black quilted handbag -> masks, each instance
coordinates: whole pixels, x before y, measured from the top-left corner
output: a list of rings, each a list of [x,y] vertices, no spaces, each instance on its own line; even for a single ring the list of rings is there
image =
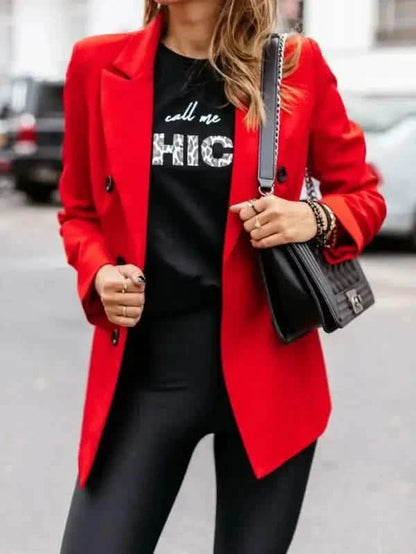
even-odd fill
[[[295,243],[259,250],[260,269],[272,316],[274,326],[279,336],[285,343],[289,343],[303,336],[313,329],[321,327],[328,333],[344,327],[374,303],[373,293],[357,259],[351,260],[336,264],[329,264],[324,258],[322,248],[317,246],[315,241]],[[267,120],[260,130],[259,161],[258,176],[260,193],[264,195],[273,194],[280,130],[280,88],[283,72],[283,64],[286,35],[278,35],[274,34],[265,48],[262,72],[262,93],[266,108]],[[309,198],[316,198],[315,188],[312,180],[306,170],[306,191]]]

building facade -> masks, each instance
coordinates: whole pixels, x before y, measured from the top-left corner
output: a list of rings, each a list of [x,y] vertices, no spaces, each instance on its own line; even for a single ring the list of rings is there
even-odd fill
[[[378,95],[389,94],[398,94],[407,96],[416,94],[416,0],[305,0],[304,13],[305,32],[318,40],[330,64],[338,78],[340,88],[347,91]]]
[[[67,0],[0,0],[0,85],[11,76],[25,74],[54,78],[63,76],[73,43],[80,38],[87,35],[110,32],[117,32],[134,29],[141,25],[143,10],[143,0],[137,0]]]
[[[280,0],[283,10],[292,22],[303,16],[305,33],[317,39],[339,80],[340,89],[371,93],[393,93],[412,94],[416,91],[416,0],[287,0]],[[0,85],[12,75],[25,73],[50,77],[63,77],[72,45],[80,37],[93,34],[131,30],[141,26],[144,0],[18,0],[0,0]]]

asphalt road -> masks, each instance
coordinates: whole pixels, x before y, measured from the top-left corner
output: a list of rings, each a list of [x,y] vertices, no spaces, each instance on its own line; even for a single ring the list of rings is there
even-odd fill
[[[22,197],[3,189],[0,193],[0,483],[0,554],[57,554],[75,477],[77,445],[91,335],[91,329],[84,319],[75,292],[75,273],[65,263],[56,221],[57,206],[38,207],[27,205]],[[416,554],[416,253],[381,250],[364,255],[363,262],[377,295],[377,306],[344,331],[323,338],[325,346],[334,407],[331,422],[318,447],[301,518],[291,554]],[[156,554],[208,554],[212,551],[215,487],[211,446],[213,437],[207,437],[197,447],[185,481],[160,541]]]

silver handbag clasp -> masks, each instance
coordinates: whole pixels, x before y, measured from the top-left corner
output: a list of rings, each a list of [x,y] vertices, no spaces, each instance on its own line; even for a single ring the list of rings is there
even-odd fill
[[[362,298],[359,293],[357,293],[356,289],[350,289],[352,290],[346,292],[346,295],[355,314],[360,314],[364,309]]]

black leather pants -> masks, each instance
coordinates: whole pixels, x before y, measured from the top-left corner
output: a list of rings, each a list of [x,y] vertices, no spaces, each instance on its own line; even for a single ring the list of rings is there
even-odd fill
[[[80,489],[76,484],[60,554],[152,554],[181,484],[195,446],[207,433],[214,433],[214,449],[217,485],[217,498],[214,554],[283,554],[287,552],[297,524],[315,448],[315,443],[262,479],[257,479],[252,471],[233,417],[222,376],[219,342],[220,307],[213,307],[189,313],[146,320],[145,316],[134,329],[130,329],[117,390],[108,421],[87,487]]]

